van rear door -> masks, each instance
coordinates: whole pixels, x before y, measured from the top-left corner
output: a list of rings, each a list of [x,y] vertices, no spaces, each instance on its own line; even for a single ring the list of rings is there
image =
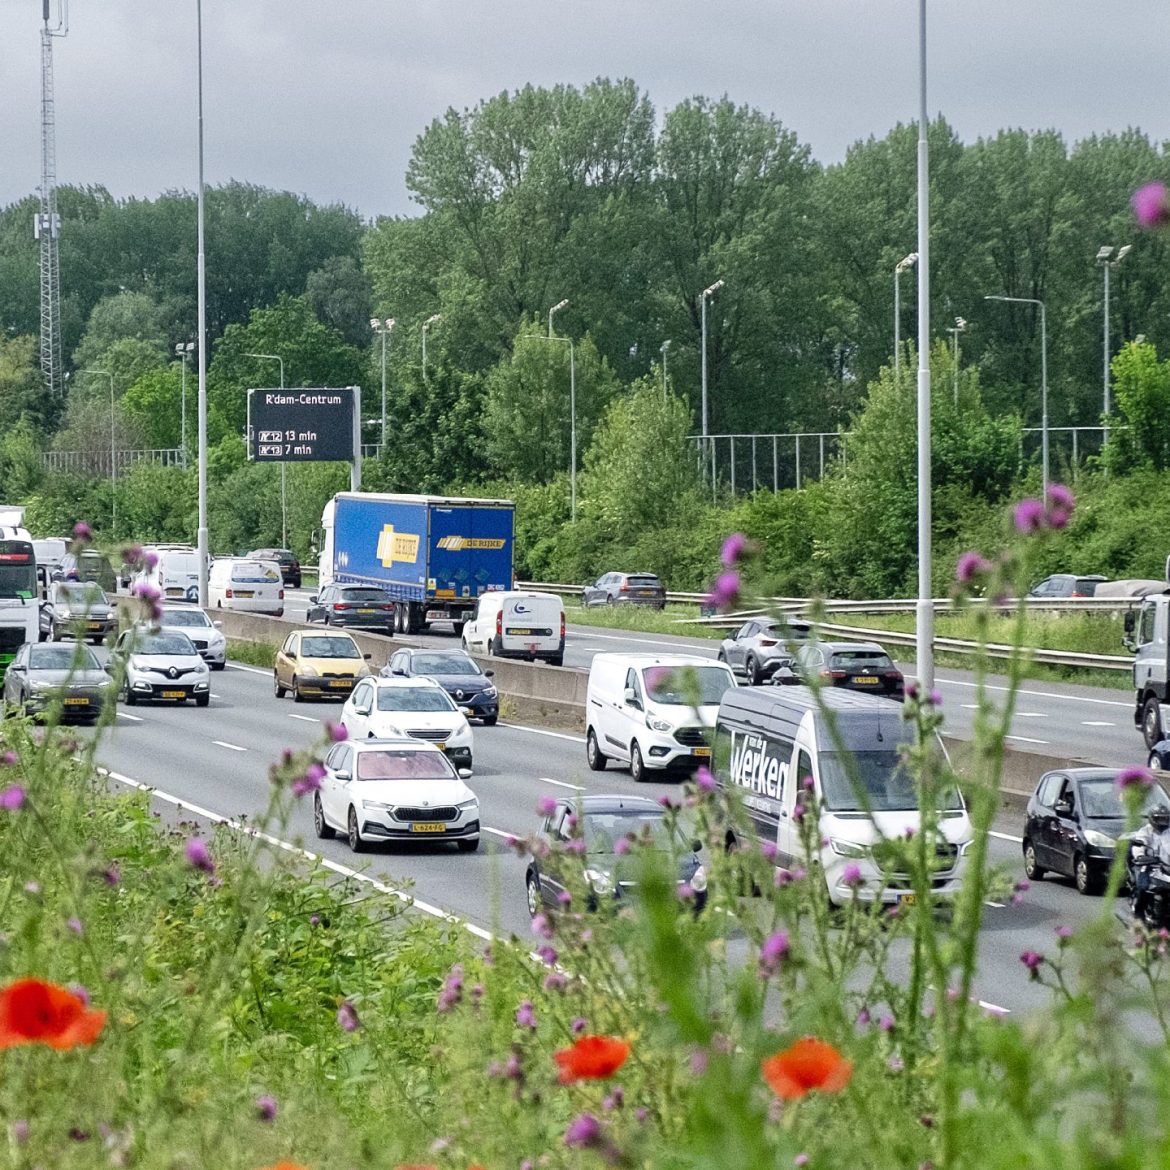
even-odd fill
[[[506,595],[503,605],[501,628],[502,648],[506,651],[555,652],[560,648],[560,629],[561,607],[559,598],[551,595],[520,595]]]

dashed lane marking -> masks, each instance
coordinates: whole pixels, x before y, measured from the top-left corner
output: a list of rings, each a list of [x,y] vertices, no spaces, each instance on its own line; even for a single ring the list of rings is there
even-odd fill
[[[1107,721],[1082,721],[1080,725],[1090,727],[1113,727],[1117,724]]]
[[[119,710],[116,715],[121,718],[136,722],[141,722],[145,721],[143,717],[129,714],[129,713]]]
[[[1042,740],[1019,735],[1006,735],[1004,739],[1029,743],[1037,745],[1048,745],[1049,741]]]
[[[500,726],[506,727],[531,733],[541,735],[567,740],[572,742],[581,743],[585,742],[583,737],[550,730],[508,723],[501,723]]]
[[[537,778],[542,782],[577,791],[585,791],[584,785],[582,786],[542,776]]]
[[[318,723],[321,721],[316,718],[289,712],[291,713],[287,713],[289,718],[312,723]]]
[[[238,752],[247,752],[247,748],[224,741],[214,740],[211,742],[218,746]]]
[[[1022,844],[1023,838],[993,830],[989,830],[989,836],[1002,840],[1018,844]]]
[[[1035,691],[1021,689],[1015,693],[1022,696],[1078,702],[1133,709],[1133,701],[1124,702],[1077,695]],[[975,689],[982,684],[954,679],[940,679],[936,682],[946,685]],[[983,689],[989,691],[1007,692],[1010,688],[1002,686],[983,684]]]
[[[242,671],[271,677],[271,671],[260,668],[239,664],[232,662],[227,662],[227,668],[229,669]]]

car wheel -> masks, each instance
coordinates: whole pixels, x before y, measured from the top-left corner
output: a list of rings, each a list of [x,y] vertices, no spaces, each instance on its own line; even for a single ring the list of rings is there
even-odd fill
[[[209,694],[195,695],[195,703],[198,708],[206,708],[209,706],[210,698]]]
[[[590,770],[599,772],[605,770],[607,765],[607,757],[600,750],[594,729],[589,727],[587,734],[586,747],[587,764]]]
[[[1146,699],[1142,709],[1142,733],[1147,748],[1152,750],[1163,737],[1159,705],[1157,699],[1152,696]]]
[[[465,853],[473,853],[478,850],[480,839],[478,837],[470,839],[461,839],[456,842],[458,850]]]
[[[497,725],[498,717],[497,715],[483,717],[482,722],[483,726],[488,727]]]
[[[1025,873],[1030,881],[1039,881],[1044,877],[1046,872],[1037,862],[1034,844],[1030,840],[1026,840],[1023,847],[1024,867]]]
[[[347,821],[348,829],[347,836],[350,849],[355,853],[363,852],[367,846],[361,837],[355,809],[350,805]]]
[[[1095,895],[1099,893],[1102,887],[1101,878],[1083,855],[1078,854],[1074,859],[1074,881],[1079,894],[1086,895]]]
[[[125,701],[127,705],[134,706],[138,704],[139,699],[136,693],[130,688],[128,682],[125,689]]]
[[[464,634],[461,638],[461,646],[462,650],[466,653],[470,653],[470,648],[467,639]]]
[[[327,627],[332,624],[330,614],[326,611],[322,620],[323,624]]]
[[[528,909],[530,916],[534,917],[541,912],[543,905],[539,885],[539,879],[530,871],[526,876],[526,897]]]
[[[748,655],[745,665],[745,672],[750,685],[755,686],[761,685],[762,677],[758,663],[754,655]]]
[[[275,699],[283,699],[287,692],[285,687],[280,683],[278,675],[274,672],[273,679],[273,687]]]
[[[463,628],[465,623],[461,622],[453,622],[452,625],[454,635],[458,637],[462,635]]]
[[[300,689],[298,684],[298,680],[295,675],[292,680],[291,690],[294,702],[299,703],[305,701]]]
[[[646,771],[640,747],[636,740],[632,742],[630,758],[630,773],[633,780],[637,783],[643,782],[646,778]]]
[[[326,840],[334,838],[335,830],[326,822],[320,797],[318,792],[314,797],[313,817],[315,834],[320,839]]]
[[[547,659],[547,664],[556,667],[562,667],[564,663],[563,654]]]
[[[612,595],[607,594],[606,599],[606,605],[612,607],[616,603]]]
[[[727,660],[725,652],[721,649],[717,655],[717,662],[727,665]]]
[[[60,630],[55,622],[51,622],[49,629],[49,641],[56,642],[61,640]]]
[[[1161,770],[1162,765],[1160,756],[1155,752],[1151,752],[1147,761],[1147,767],[1151,770]]]

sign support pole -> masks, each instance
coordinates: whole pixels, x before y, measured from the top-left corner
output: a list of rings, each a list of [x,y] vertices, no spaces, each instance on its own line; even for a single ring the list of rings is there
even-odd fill
[[[361,434],[361,391],[359,386],[352,386],[353,400],[353,458],[351,462],[350,491],[355,492],[361,491],[362,457]]]

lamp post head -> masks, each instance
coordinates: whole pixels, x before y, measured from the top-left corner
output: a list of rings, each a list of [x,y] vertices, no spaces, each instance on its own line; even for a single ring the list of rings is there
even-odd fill
[[[718,290],[724,286],[725,282],[723,279],[719,279],[707,288],[703,290],[702,297],[706,298],[714,294]]]
[[[388,318],[385,322],[385,327],[388,332],[392,331],[396,324],[396,319],[392,318]]]
[[[1133,246],[1128,244],[1121,247],[1114,262],[1116,264],[1121,262],[1125,257],[1131,251]]]
[[[1109,261],[1114,250],[1113,246],[1103,245],[1098,250],[1096,257],[1096,261],[1100,263],[1104,263]]]
[[[429,326],[441,320],[441,314],[435,313],[424,322],[424,327]]]
[[[377,318],[371,318],[369,322],[371,329],[377,331],[380,326],[380,320]]]
[[[899,274],[907,269],[916,266],[918,259],[918,252],[912,252],[907,255],[901,260],[897,264],[894,271]]]
[[[660,352],[665,354],[671,345],[672,343],[672,339],[665,340],[660,348]]]
[[[569,301],[567,298],[562,300],[550,308],[549,313],[552,314],[558,312],[569,305]]]
[[[957,316],[955,319],[955,327],[956,331],[965,331],[967,327],[967,323],[964,318]]]

